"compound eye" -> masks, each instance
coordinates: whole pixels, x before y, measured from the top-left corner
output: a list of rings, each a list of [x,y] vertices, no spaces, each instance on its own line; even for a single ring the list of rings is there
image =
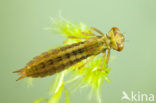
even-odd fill
[[[120,30],[116,27],[112,27],[112,29],[114,33],[115,37],[117,33],[118,35],[120,32]]]
[[[124,45],[122,44],[117,44],[118,46],[118,50],[116,51],[122,51],[124,47]]]

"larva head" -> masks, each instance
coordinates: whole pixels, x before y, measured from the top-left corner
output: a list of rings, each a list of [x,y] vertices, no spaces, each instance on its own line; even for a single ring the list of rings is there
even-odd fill
[[[122,33],[120,33],[120,30],[116,27],[112,27],[112,29],[110,31],[108,37],[109,35],[110,41],[110,45],[113,49],[118,51],[122,51],[124,47],[124,37]]]

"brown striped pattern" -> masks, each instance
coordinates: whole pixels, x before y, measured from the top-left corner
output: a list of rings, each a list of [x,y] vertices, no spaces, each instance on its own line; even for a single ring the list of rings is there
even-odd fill
[[[99,54],[102,50],[104,44],[105,43],[101,41],[99,37],[95,38],[92,38],[86,41],[81,42],[57,48],[41,54],[42,55],[36,56],[38,57],[33,58],[33,60],[28,63],[27,64],[24,69],[23,69],[16,71],[14,71],[23,75],[18,79],[18,80],[25,77],[43,77],[55,74],[56,73],[60,72],[77,63],[93,55],[95,55]]]
[[[63,70],[83,60],[84,59],[89,58],[87,57],[97,54],[97,53],[101,53],[99,52],[96,53],[96,47],[98,50],[98,46],[100,46],[101,47],[97,41],[93,39],[93,41],[91,38],[91,40],[83,42],[75,43],[74,44],[62,47],[53,50],[50,52],[54,54],[49,54],[49,57],[43,58],[39,61],[37,62],[33,61],[32,65],[27,65],[31,68],[26,71],[27,76],[36,77],[42,77],[54,74]],[[44,57],[43,55],[42,57]]]

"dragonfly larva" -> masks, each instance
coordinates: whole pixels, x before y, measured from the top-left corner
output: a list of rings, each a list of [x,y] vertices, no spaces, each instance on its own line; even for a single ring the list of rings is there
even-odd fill
[[[92,33],[86,33],[82,32],[82,34],[91,36],[90,37],[90,38],[80,42],[69,45],[64,46],[53,49],[43,53],[40,55],[34,58],[23,68],[13,72],[15,73],[19,73],[19,75],[22,75],[16,80],[19,80],[26,77],[35,77],[33,78],[39,77],[43,77],[55,74],[56,73],[60,72],[81,61],[88,58],[89,57],[93,57],[101,53],[103,53],[101,64],[103,63],[106,55],[107,53],[107,57],[106,64],[108,64],[110,54],[110,50],[113,49],[117,51],[121,51],[123,49],[124,45],[124,37],[123,35],[117,27],[113,27],[109,32],[108,35],[103,33],[97,29],[93,27],[92,26],[90,30],[93,31],[93,30],[102,35],[98,36]],[[84,39],[85,38],[72,37],[74,36],[68,38],[80,39]],[[84,65],[86,64],[88,63],[84,63]]]

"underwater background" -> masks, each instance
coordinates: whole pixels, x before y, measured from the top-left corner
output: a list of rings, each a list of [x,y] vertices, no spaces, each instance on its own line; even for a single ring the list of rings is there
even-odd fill
[[[83,22],[90,26],[96,27],[105,33],[108,33],[112,26],[116,26],[123,32],[126,40],[124,50],[121,52],[111,51],[111,59],[109,65],[111,69],[109,76],[111,83],[104,82],[101,93],[102,93],[102,103],[131,103],[128,101],[122,101],[121,99],[123,95],[122,92],[124,91],[129,94],[133,91],[137,94],[138,92],[143,93],[156,95],[156,26],[156,0],[43,0],[0,0],[0,69],[0,103],[31,103],[37,99],[41,97],[49,97],[48,93],[49,87],[52,82],[52,79],[56,76],[52,76],[40,79],[35,79],[32,84],[28,83],[26,79],[23,79],[17,82],[16,83],[17,75],[12,73],[13,71],[24,67],[26,63],[34,57],[43,52],[61,45],[64,39],[63,35],[56,35],[52,31],[45,29],[52,26],[50,19],[51,17],[58,18],[60,13],[65,18],[68,20],[71,20],[78,23]],[[89,89],[81,89],[76,92],[73,92],[70,97],[72,103],[94,103],[98,102],[94,99],[88,99]],[[60,103],[64,103],[64,101],[60,99]]]

